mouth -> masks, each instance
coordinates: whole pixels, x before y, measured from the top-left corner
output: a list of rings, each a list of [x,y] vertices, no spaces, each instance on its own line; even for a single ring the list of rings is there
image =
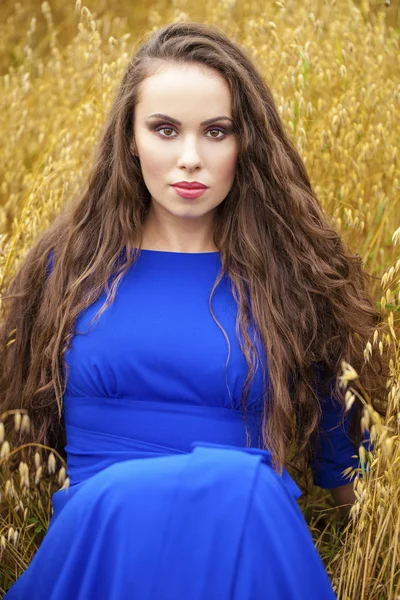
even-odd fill
[[[207,188],[209,187],[204,184],[197,182],[185,182],[181,181],[183,182],[177,182],[176,184],[172,184],[173,187],[178,187],[184,189],[209,189]]]
[[[204,187],[198,188],[187,188],[181,187],[177,185],[172,186],[175,191],[180,197],[188,199],[194,199],[199,197],[204,194],[207,190],[209,188],[202,186]]]

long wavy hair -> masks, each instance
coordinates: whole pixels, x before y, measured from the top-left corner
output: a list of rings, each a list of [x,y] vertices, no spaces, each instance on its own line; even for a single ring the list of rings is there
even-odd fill
[[[210,309],[213,292],[224,271],[230,276],[238,306],[237,332],[241,331],[245,344],[239,343],[249,366],[241,400],[244,415],[257,360],[249,329],[252,322],[257,328],[268,362],[268,375],[264,380],[264,411],[262,417],[262,444],[271,451],[275,468],[291,467],[300,474],[308,467],[318,446],[322,394],[334,392],[344,409],[345,397],[338,383],[342,359],[356,368],[364,389],[373,398],[385,401],[387,369],[377,352],[365,363],[363,351],[381,319],[368,290],[369,278],[358,255],[352,255],[329,223],[311,185],[303,161],[286,134],[270,90],[245,51],[214,26],[190,22],[180,22],[167,25],[151,35],[129,61],[100,138],[88,177],[78,194],[61,211],[28,252],[16,274],[10,277],[3,295],[0,338],[0,413],[11,408],[28,408],[34,440],[57,449],[64,456],[63,396],[68,376],[63,377],[64,354],[70,346],[76,317],[106,290],[107,299],[97,316],[114,300],[119,282],[136,258],[134,241],[142,239],[142,230],[151,199],[143,180],[139,160],[132,151],[134,110],[142,82],[167,64],[195,63],[216,70],[230,86],[234,124],[239,149],[235,179],[227,196],[217,209],[213,239],[220,253],[222,267],[210,296]],[[361,401],[357,398],[349,432],[356,448],[360,440]],[[53,270],[47,278],[50,251],[53,251]]]

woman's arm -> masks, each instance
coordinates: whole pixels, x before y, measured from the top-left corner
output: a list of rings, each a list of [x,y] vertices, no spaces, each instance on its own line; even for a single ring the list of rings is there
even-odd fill
[[[330,492],[334,501],[335,505],[339,507],[340,514],[344,519],[349,516],[349,513],[352,505],[353,505],[356,498],[354,492],[353,485],[355,485],[351,482],[334,488],[330,488]]]

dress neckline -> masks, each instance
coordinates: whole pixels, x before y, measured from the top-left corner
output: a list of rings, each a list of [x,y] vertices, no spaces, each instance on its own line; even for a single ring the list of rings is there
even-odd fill
[[[200,252],[189,252],[167,251],[163,250],[145,249],[141,249],[140,252],[156,253],[161,254],[187,255],[193,256],[208,255],[218,255],[220,251]],[[134,248],[134,250],[139,250],[136,248]]]

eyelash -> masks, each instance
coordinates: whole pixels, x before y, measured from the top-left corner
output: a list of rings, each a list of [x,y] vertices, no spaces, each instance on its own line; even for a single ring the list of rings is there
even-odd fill
[[[224,134],[222,137],[217,137],[215,138],[211,137],[211,139],[220,140],[224,139],[227,133],[227,131],[222,128],[216,127],[214,127],[207,130],[207,134],[210,131],[219,131]],[[163,125],[156,128],[157,129],[154,130],[158,132],[164,129],[170,129],[175,131],[176,130],[172,127],[168,125]],[[175,136],[160,136],[162,137],[171,138],[171,139]]]

